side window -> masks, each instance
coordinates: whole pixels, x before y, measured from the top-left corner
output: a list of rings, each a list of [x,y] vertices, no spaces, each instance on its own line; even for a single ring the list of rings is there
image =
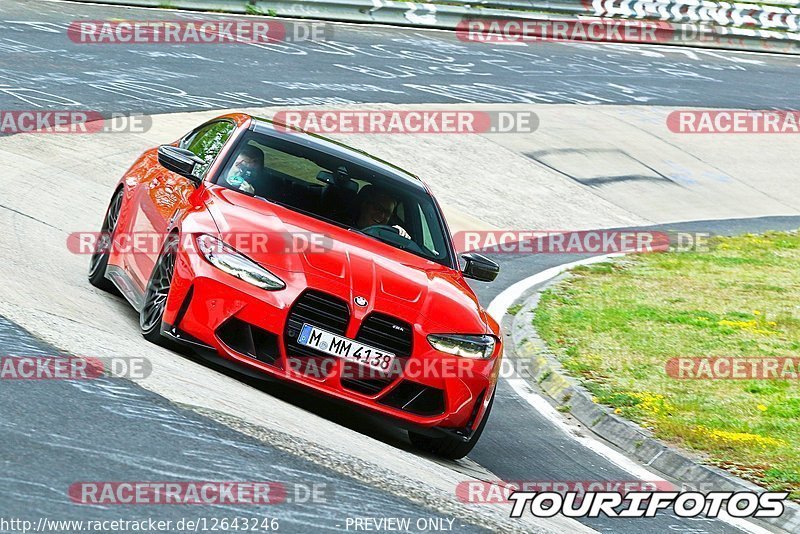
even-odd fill
[[[430,228],[429,223],[421,206],[418,205],[420,220],[422,228],[423,245],[427,250],[431,251],[434,255],[438,255],[436,248]]]
[[[197,170],[198,176],[202,176],[211,165],[231,135],[235,128],[235,124],[225,121],[219,121],[207,125],[186,137],[181,143],[182,147],[186,148],[205,161],[205,165],[198,165]]]

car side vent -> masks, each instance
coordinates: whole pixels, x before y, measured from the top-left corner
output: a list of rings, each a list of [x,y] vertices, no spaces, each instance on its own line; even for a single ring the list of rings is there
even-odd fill
[[[406,380],[403,381],[383,398],[380,403],[415,414],[425,416],[437,415],[443,413],[445,408],[445,400],[444,391],[439,389]]]
[[[279,356],[278,339],[276,335],[239,319],[233,316],[216,330],[216,334],[219,339],[232,350],[236,352],[270,365],[276,365]]]

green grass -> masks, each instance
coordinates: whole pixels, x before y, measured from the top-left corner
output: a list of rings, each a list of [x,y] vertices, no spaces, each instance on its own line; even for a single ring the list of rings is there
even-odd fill
[[[575,268],[574,275],[543,294],[533,322],[543,339],[553,348],[567,372],[579,378],[599,402],[613,407],[615,412],[653,430],[659,438],[704,453],[706,461],[773,490],[791,490],[793,499],[800,499],[800,380],[677,380],[666,375],[666,361],[678,357],[800,357],[800,234],[778,232],[714,240],[710,252],[659,253],[626,257],[622,260]]]
[[[514,304],[507,309],[507,313],[510,315],[514,316],[522,310],[523,306],[522,304]]]
[[[264,13],[262,9],[258,6],[253,4],[247,3],[245,6],[245,10],[247,15],[253,15],[260,16],[264,15]]]

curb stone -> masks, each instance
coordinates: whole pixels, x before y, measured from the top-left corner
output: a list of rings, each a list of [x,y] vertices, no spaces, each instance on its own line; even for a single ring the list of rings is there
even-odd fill
[[[667,445],[653,437],[651,432],[615,414],[610,408],[598,404],[592,400],[592,395],[574,378],[567,375],[553,353],[539,336],[532,323],[542,292],[569,275],[562,274],[536,287],[533,294],[521,299],[522,308],[511,319],[511,350],[507,352],[509,357],[528,364],[521,376],[547,395],[558,408],[564,407],[576,419],[596,435],[615,446],[645,466],[660,472],[683,488],[702,488],[705,483],[719,491],[765,491],[760,487],[714,466],[704,465],[683,451]],[[754,520],[791,532],[800,532],[800,505],[786,501],[784,514],[778,518],[761,518]]]

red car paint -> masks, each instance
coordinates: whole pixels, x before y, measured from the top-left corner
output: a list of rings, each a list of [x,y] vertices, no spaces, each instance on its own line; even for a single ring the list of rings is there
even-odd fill
[[[325,253],[257,253],[248,256],[286,282],[286,289],[276,291],[261,290],[212,266],[199,254],[179,249],[173,280],[163,321],[194,341],[214,349],[219,356],[267,375],[302,385],[418,428],[457,429],[467,431],[478,427],[495,389],[502,351],[499,325],[483,310],[460,270],[437,263],[299,212],[210,183],[210,178],[218,172],[238,139],[256,119],[244,114],[226,115],[237,127],[206,175],[206,181],[198,188],[188,179],[171,172],[159,164],[156,149],[146,151],[120,180],[118,187],[124,188],[124,199],[115,233],[142,232],[219,235],[231,232],[321,232],[333,238],[332,249]],[[338,376],[345,363],[338,359],[327,377],[307,376],[288,367],[285,333],[288,315],[295,300],[309,287],[348,302],[350,317],[345,336],[355,338],[364,318],[375,311],[397,318],[413,326],[411,358],[427,363],[427,371],[414,376],[413,382],[444,391],[444,406],[441,413],[422,415],[381,403],[403,380],[402,375],[377,394],[368,394],[344,387]],[[233,317],[277,336],[279,353],[277,363],[268,364],[234,350],[217,336],[220,327]],[[491,359],[469,360],[470,373],[443,377],[464,358],[437,351],[427,341],[428,334],[490,334],[498,339]],[[150,249],[110,254],[108,267],[124,274],[133,292],[143,293],[159,254]],[[365,296],[369,304],[363,308],[354,304],[355,296]]]

